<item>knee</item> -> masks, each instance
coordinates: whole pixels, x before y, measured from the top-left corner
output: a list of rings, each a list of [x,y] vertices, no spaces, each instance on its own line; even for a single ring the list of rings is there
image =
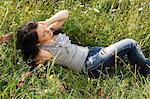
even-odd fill
[[[137,45],[137,42],[133,39],[128,38],[123,40],[125,41],[125,42],[131,45]]]

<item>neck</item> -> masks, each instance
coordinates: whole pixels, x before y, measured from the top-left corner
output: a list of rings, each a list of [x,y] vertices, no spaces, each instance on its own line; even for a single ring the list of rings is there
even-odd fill
[[[48,39],[43,40],[40,42],[38,43],[41,44],[46,44],[55,42],[55,37],[53,36],[50,38],[46,38]]]

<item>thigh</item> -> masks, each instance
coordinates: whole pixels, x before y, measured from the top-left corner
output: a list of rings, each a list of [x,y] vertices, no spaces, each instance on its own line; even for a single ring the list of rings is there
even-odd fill
[[[115,61],[116,57],[118,57],[122,59],[126,56],[132,56],[133,59],[133,56],[135,61],[137,57],[134,55],[137,55],[132,53],[136,53],[135,50],[130,50],[133,48],[131,47],[135,47],[132,45],[136,45],[136,42],[134,40],[130,39],[125,39],[123,40],[122,40],[116,43],[102,49],[96,54],[88,58],[88,61],[85,63],[87,63],[88,71],[89,75],[93,77],[98,77],[100,73],[100,72],[104,67],[108,67],[113,66],[115,65]],[[130,57],[126,57],[127,59]],[[138,59],[142,60],[141,58]],[[137,62],[139,62],[138,60]]]
[[[128,39],[126,39],[121,41],[120,41],[107,47],[103,48],[97,53],[94,55],[89,57],[86,63],[88,68],[93,69],[93,70],[96,69],[101,66],[111,66],[115,64],[115,56],[122,58],[127,54],[130,48],[130,43]]]

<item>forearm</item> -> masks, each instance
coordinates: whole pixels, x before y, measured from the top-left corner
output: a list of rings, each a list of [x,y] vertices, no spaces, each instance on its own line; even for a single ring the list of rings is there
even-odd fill
[[[45,21],[48,26],[53,23],[55,22],[64,20],[68,18],[69,17],[69,13],[68,10],[64,10],[60,11],[54,15],[50,18],[46,20]]]

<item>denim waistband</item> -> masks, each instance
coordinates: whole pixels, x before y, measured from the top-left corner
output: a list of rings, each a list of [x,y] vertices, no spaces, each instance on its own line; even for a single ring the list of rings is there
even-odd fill
[[[103,48],[105,47],[96,46],[94,47],[88,47],[89,51],[87,56],[84,62],[85,66],[85,68],[81,71],[86,74],[87,74],[87,62],[89,58],[90,57],[94,55],[99,52],[102,48]]]
[[[87,62],[89,57],[94,55],[99,52],[102,48],[103,48],[105,47],[96,46],[94,47],[88,47],[89,51],[87,56],[85,60],[85,66],[86,64],[86,60]]]

